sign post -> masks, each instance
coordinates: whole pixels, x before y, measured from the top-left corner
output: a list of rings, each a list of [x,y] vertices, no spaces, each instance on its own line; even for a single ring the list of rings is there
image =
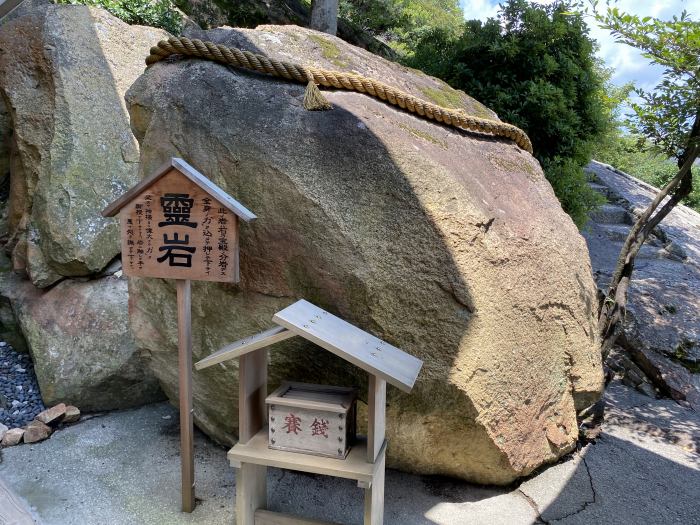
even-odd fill
[[[156,172],[136,185],[102,211],[102,216],[111,217],[119,214],[121,228],[122,262],[125,275],[137,277],[175,278],[177,291],[179,389],[181,452],[182,508],[183,512],[192,512],[195,502],[193,435],[192,348],[191,305],[191,280],[199,280],[235,283],[239,281],[239,220],[252,221],[255,215],[182,159],[173,158]]]
[[[191,513],[195,505],[193,422],[192,364],[191,300],[191,280],[177,280],[178,332],[179,393],[181,452],[181,469],[182,511]]]

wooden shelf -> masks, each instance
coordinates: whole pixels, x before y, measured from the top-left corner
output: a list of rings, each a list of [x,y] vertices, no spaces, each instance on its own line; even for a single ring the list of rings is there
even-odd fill
[[[268,430],[265,426],[246,444],[237,444],[228,452],[227,456],[232,466],[236,468],[240,468],[241,463],[248,463],[345,478],[356,480],[367,488],[371,485],[377,472],[377,467],[382,464],[381,457],[386,451],[386,440],[382,446],[377,461],[373,464],[367,462],[367,448],[366,441],[360,440],[353,446],[344,460],[278,450],[268,448]]]

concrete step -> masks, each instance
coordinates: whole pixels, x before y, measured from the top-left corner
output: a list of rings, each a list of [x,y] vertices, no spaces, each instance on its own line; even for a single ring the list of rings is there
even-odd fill
[[[632,217],[623,207],[611,204],[605,204],[590,214],[591,220],[600,224],[632,224]]]

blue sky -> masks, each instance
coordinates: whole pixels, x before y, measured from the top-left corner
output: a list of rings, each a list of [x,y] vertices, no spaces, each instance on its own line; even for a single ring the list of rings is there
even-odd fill
[[[619,85],[631,80],[637,85],[648,90],[658,83],[660,76],[660,69],[650,67],[647,60],[640,56],[639,52],[628,46],[614,42],[608,32],[595,26],[590,22],[591,27],[591,35],[600,45],[599,55],[604,59],[607,65],[615,70],[612,81]],[[666,20],[675,14],[680,14],[684,8],[691,14],[694,21],[700,19],[700,0],[618,0],[617,5],[621,10],[641,16],[654,16]],[[478,19],[485,20],[490,17],[495,17],[501,0],[460,0],[466,19]],[[551,4],[554,0],[539,0],[539,4]]]

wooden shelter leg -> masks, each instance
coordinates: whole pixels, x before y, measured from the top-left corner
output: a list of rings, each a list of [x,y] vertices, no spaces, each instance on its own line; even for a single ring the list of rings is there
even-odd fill
[[[179,358],[179,396],[180,418],[181,456],[181,479],[182,511],[189,513],[193,511],[195,504],[194,463],[193,444],[193,406],[192,383],[192,341],[191,318],[191,280],[177,280],[178,332]]]
[[[384,443],[386,426],[385,422],[386,402],[386,381],[374,375],[369,374],[368,399],[368,428],[367,461],[370,463],[375,463]]]
[[[384,451],[377,460],[377,466],[375,475],[370,488],[364,490],[364,525],[383,525],[384,503],[385,467],[385,462],[386,454]]]
[[[239,357],[239,442],[245,444],[264,427],[266,419],[266,408],[265,399],[267,395],[267,351],[265,347]],[[267,467],[248,463],[241,463],[241,467],[237,470],[236,489],[237,525],[255,525],[255,511],[259,509],[265,509],[267,505],[267,488],[266,483]]]
[[[267,487],[266,483],[267,471],[267,467],[248,463],[242,463],[240,468],[237,469],[236,482],[236,506],[237,510],[236,525],[255,525],[255,511],[259,509],[264,509],[267,505]]]

